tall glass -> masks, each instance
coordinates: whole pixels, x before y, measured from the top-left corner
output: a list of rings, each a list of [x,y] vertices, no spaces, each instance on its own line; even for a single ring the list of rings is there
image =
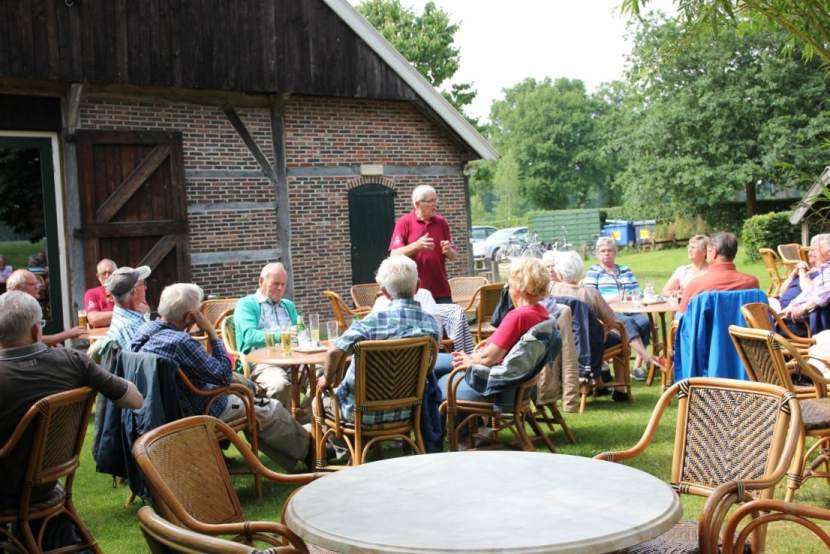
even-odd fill
[[[318,345],[320,342],[320,317],[318,313],[313,313],[308,316],[308,325],[310,336],[314,346]]]
[[[285,324],[280,327],[280,332],[281,348],[284,353],[291,353],[291,339],[292,337],[290,324]]]
[[[276,337],[277,329],[264,329],[264,337],[266,346],[269,351],[275,346],[276,342]]]
[[[88,326],[88,322],[87,313],[85,310],[78,310],[78,314],[79,326],[87,327]]]
[[[327,339],[331,341],[335,340],[338,336],[338,326],[336,321],[326,321]]]

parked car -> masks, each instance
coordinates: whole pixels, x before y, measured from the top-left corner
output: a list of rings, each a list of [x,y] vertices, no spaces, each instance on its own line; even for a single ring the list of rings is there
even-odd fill
[[[473,225],[471,228],[470,239],[470,243],[474,244],[479,241],[483,240],[490,236],[493,232],[497,231],[497,228],[493,226],[477,225]]]
[[[493,233],[484,240],[474,243],[473,248],[474,256],[482,256],[494,260],[496,260],[500,250],[511,244],[525,244],[528,232],[528,227],[512,227],[498,230]]]

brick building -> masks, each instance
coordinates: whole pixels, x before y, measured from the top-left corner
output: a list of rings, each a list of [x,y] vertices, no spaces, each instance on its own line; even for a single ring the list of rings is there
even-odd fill
[[[497,152],[344,0],[250,0],[243,2],[158,0],[150,3],[102,0],[68,2],[36,1],[9,4],[7,17],[0,20],[0,119],[0,148],[40,148],[54,328],[67,324],[86,287],[94,285],[94,262],[108,256],[122,265],[152,265],[148,296],[156,299],[164,284],[187,279],[222,297],[252,292],[262,264],[280,259],[290,267],[292,294],[302,311],[329,312],[320,291],[330,288],[346,296],[352,283],[371,281],[371,271],[384,254],[394,220],[410,209],[410,194],[415,185],[431,184],[439,191],[440,211],[448,219],[462,256],[448,267],[452,275],[469,271],[469,199],[464,167],[471,159],[493,159]]]

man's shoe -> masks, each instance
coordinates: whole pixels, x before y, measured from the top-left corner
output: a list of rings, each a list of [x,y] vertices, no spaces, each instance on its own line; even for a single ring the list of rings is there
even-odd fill
[[[628,400],[628,396],[625,392],[618,390],[614,390],[612,394],[612,400],[616,402],[627,402]]]
[[[645,381],[647,377],[645,371],[641,368],[634,368],[631,372],[631,378],[636,381]]]

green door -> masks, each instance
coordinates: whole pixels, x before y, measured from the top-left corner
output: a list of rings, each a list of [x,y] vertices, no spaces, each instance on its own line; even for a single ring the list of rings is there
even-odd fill
[[[394,207],[395,191],[381,184],[369,183],[352,189],[348,192],[350,224],[352,284],[369,283],[374,282],[374,275],[381,261],[388,256],[388,247],[395,222]]]

